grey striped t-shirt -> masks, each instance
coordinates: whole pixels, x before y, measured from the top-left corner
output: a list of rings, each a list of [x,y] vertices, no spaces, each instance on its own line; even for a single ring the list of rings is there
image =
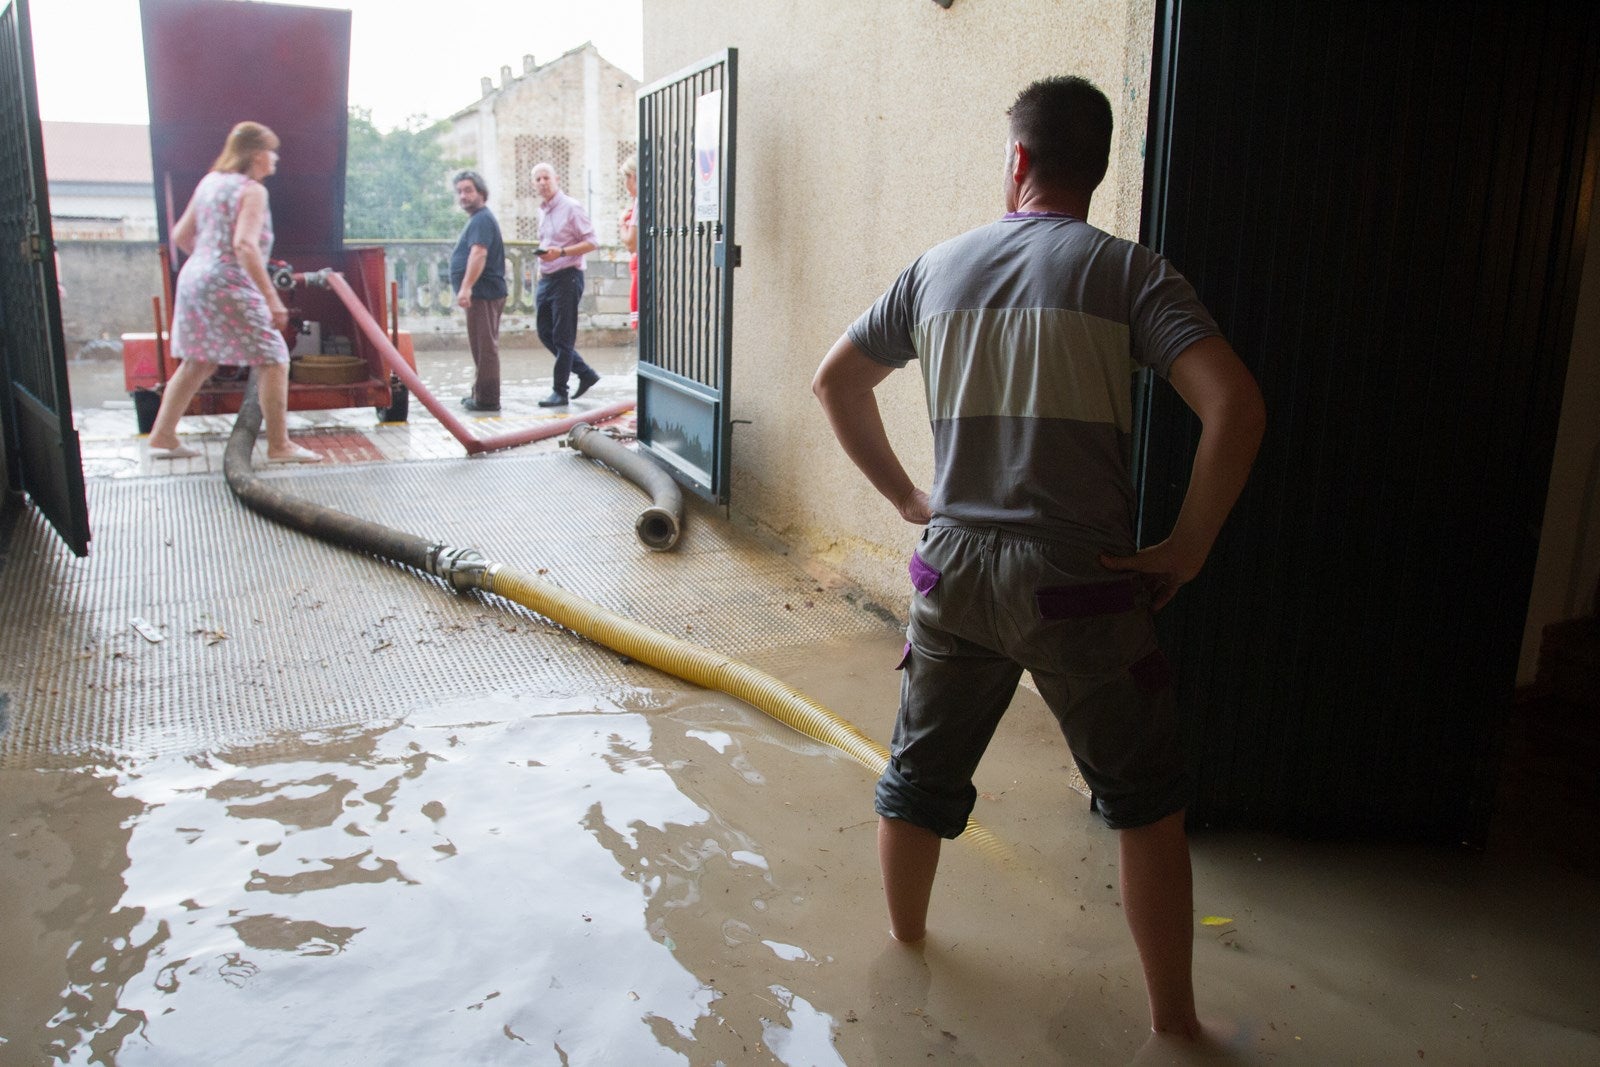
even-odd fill
[[[920,358],[934,438],[936,474],[929,495],[934,516],[1087,544],[1117,553],[1133,550],[1133,492],[1130,474],[1132,380],[1137,363],[1166,377],[1173,360],[1191,344],[1220,332],[1186,280],[1159,255],[1135,243],[1113,237],[1073,217],[1010,216],[942,243],[920,256],[848,331],[849,340],[876,361],[898,368]]]

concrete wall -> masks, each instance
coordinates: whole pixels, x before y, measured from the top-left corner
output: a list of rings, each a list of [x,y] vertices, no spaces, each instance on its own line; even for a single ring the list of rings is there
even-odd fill
[[[733,418],[750,420],[733,439],[733,511],[859,583],[888,609],[905,610],[905,562],[918,532],[900,520],[837,448],[809,391],[809,381],[825,351],[915,255],[931,244],[1000,215],[1006,109],[1022,87],[1040,75],[1082,73],[1107,92],[1117,117],[1111,170],[1092,207],[1091,222],[1114,233],[1137,238],[1153,15],[1153,0],[957,1],[948,11],[927,0],[818,0],[804,4],[750,4],[732,0],[644,0],[645,81],[652,82],[730,45],[739,48],[736,238],[744,253],[735,284]],[[878,390],[886,425],[913,478],[926,486],[931,474],[931,441],[919,376],[905,370]]]
[[[60,276],[66,294],[61,306],[67,358],[121,359],[120,335],[131,332],[149,332],[155,329],[151,298],[162,293],[161,265],[156,241],[73,240],[58,236]],[[637,336],[627,325],[630,279],[626,251],[608,246],[588,255],[586,289],[579,308],[579,348],[626,346]],[[418,349],[466,349],[465,320],[456,310],[414,315],[402,309],[401,328],[411,332]],[[520,307],[507,307],[500,332],[503,346],[538,346],[531,295]]]
[[[62,304],[63,330],[68,360],[98,354],[120,358],[119,335],[129,332],[149,332],[155,329],[151,298],[162,293],[162,273],[157,241],[73,240],[58,238],[60,279],[66,294]]]

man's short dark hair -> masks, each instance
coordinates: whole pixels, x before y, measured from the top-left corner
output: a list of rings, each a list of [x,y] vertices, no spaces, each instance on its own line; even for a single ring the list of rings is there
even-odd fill
[[[469,169],[460,171],[452,178],[452,189],[462,181],[470,181],[483,199],[487,201],[489,197],[489,190],[483,177],[478,172]]]
[[[1060,76],[1038,80],[1023,90],[1008,111],[1011,136],[1027,150],[1036,178],[1047,185],[1090,194],[1098,186],[1107,171],[1113,123],[1111,106],[1105,95],[1086,79],[1075,76]]]

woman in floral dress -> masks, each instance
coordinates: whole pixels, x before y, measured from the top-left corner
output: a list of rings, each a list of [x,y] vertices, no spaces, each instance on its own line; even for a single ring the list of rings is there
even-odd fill
[[[273,235],[267,192],[260,180],[277,170],[279,138],[268,128],[255,122],[241,122],[232,129],[220,156],[200,183],[170,235],[173,244],[189,256],[178,276],[170,350],[181,365],[167,383],[149,438],[150,453],[155,458],[178,458],[200,454],[179,441],[175,427],[198,390],[220,365],[256,367],[270,462],[317,462],[323,457],[292,442],[287,434],[288,350],[282,335],[289,315],[266,271]]]

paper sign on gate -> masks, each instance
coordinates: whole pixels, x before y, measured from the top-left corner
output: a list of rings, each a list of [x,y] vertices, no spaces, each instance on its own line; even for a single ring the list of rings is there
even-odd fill
[[[720,220],[720,144],[721,90],[713,90],[697,98],[694,136],[695,168],[695,202],[694,221],[699,222],[714,222]]]

